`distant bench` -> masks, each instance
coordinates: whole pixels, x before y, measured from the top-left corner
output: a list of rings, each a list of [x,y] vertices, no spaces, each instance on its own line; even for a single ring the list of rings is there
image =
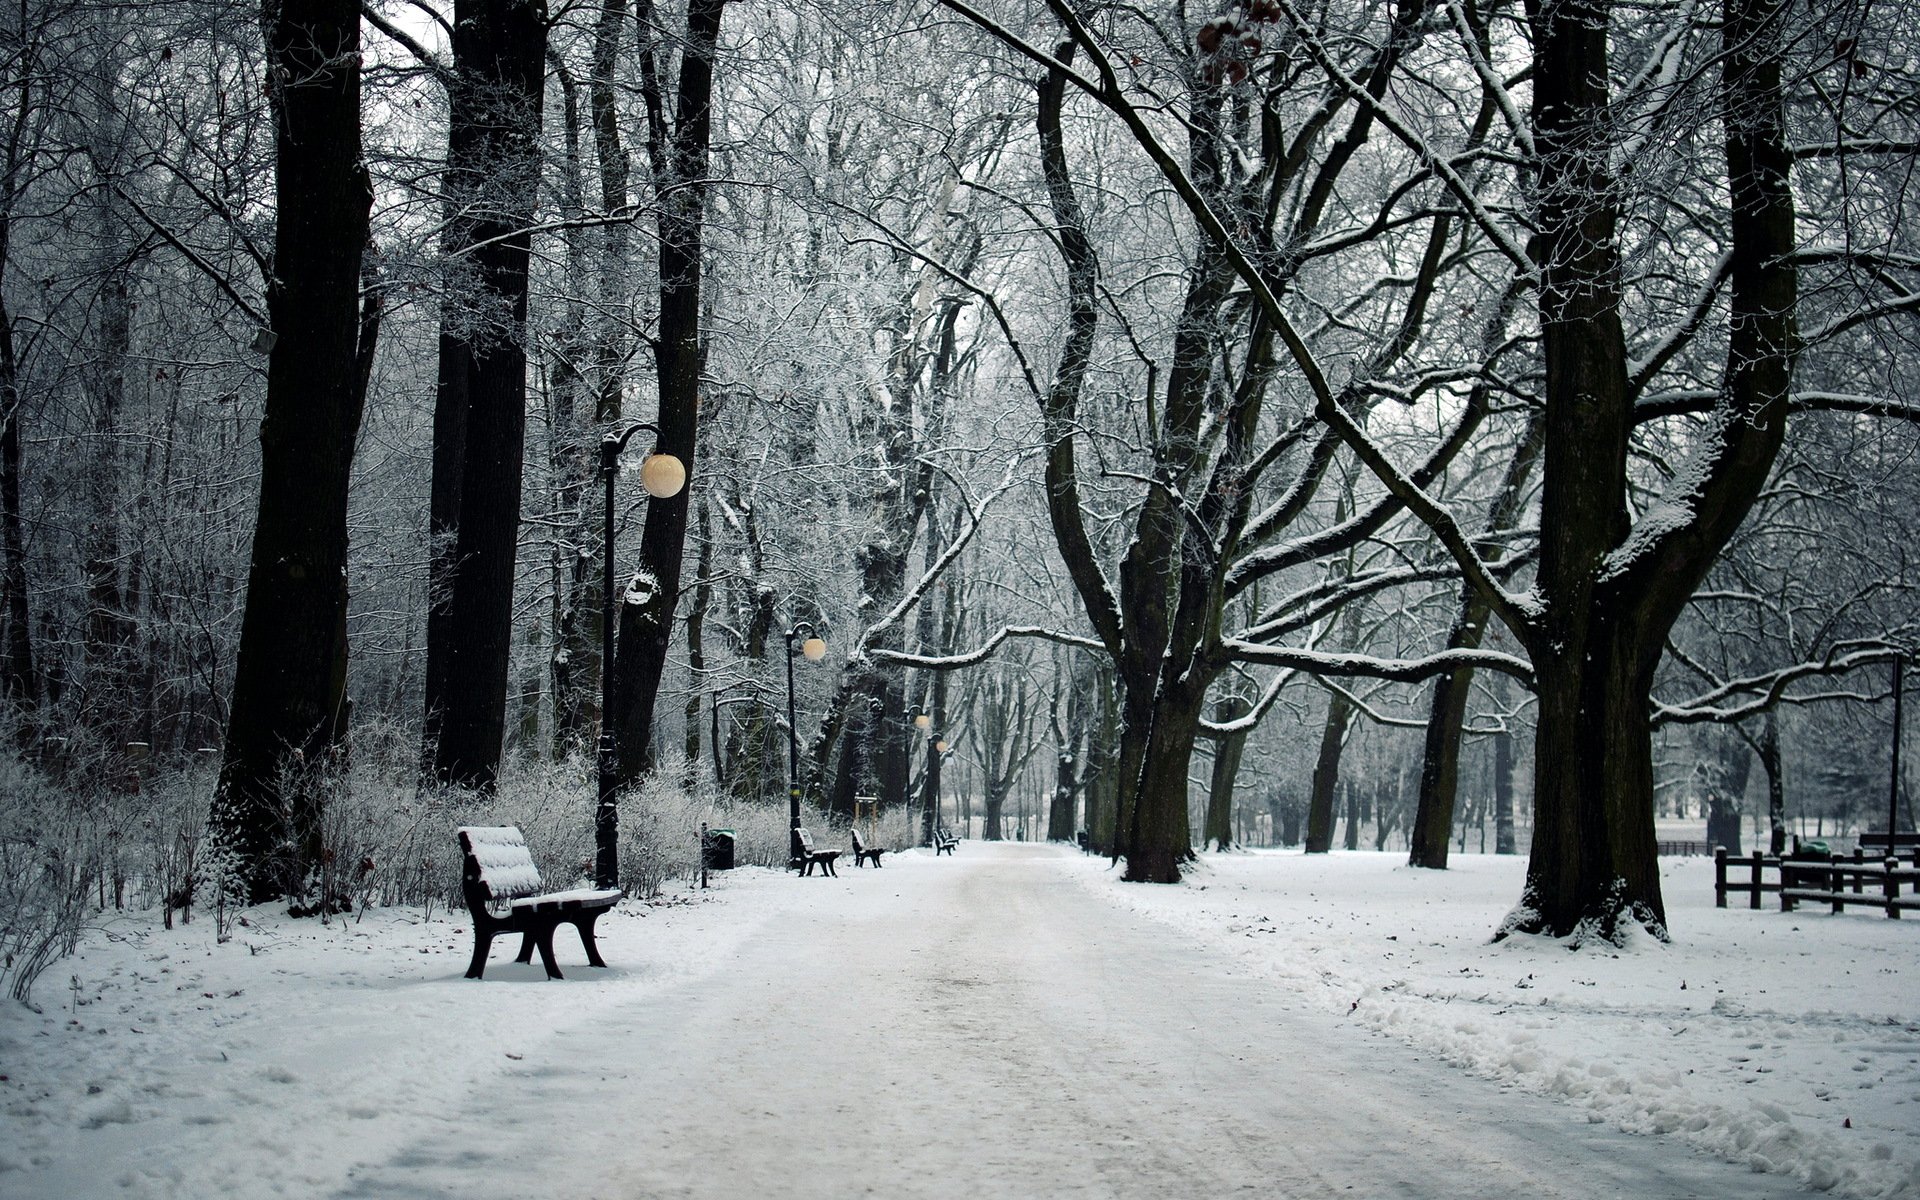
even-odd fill
[[[881,857],[884,852],[882,847],[866,845],[857,827],[850,827],[851,846],[856,857],[856,867],[863,867],[869,859],[876,868],[881,867]]]
[[[456,834],[463,853],[462,892],[474,924],[474,952],[465,977],[482,979],[493,937],[503,933],[520,932],[523,938],[515,962],[528,963],[537,947],[548,978],[564,978],[556,965],[552,942],[559,923],[572,924],[579,932],[590,966],[606,967],[598,952],[593,931],[595,920],[622,898],[619,889],[581,889],[548,893],[519,828],[511,827],[461,827]]]
[[[961,839],[945,826],[936,827],[934,838],[934,846],[937,856],[942,853],[951,855]]]
[[[790,865],[801,872],[803,876],[811,875],[816,865],[822,868],[822,876],[838,876],[833,864],[841,852],[838,848],[822,850],[815,848],[809,831],[802,827],[795,827],[792,832],[794,845]]]
[[[1881,908],[1889,918],[1899,918],[1904,910],[1920,911],[1920,895],[1913,894],[1920,883],[1920,850],[1911,853],[1907,864],[1892,856],[1868,859],[1865,849],[1857,847],[1852,858],[1813,856],[1788,856],[1780,862],[1781,883],[1780,892],[1782,911],[1792,911],[1800,901],[1828,903],[1833,913],[1842,913],[1847,905]]]

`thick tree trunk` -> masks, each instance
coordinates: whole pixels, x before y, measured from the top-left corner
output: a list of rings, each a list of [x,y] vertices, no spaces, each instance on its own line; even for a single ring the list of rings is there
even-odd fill
[[[1516,851],[1513,775],[1514,768],[1513,751],[1514,740],[1511,733],[1503,729],[1493,736],[1494,763],[1493,768],[1493,787],[1495,814],[1495,854],[1513,855]]]
[[[1188,796],[1188,775],[1204,702],[1206,683],[1200,680],[1197,690],[1182,684],[1163,688],[1154,712],[1134,803],[1133,830],[1126,849],[1127,865],[1124,877],[1129,882],[1178,882],[1182,865],[1192,857]]]
[[[1784,809],[1784,770],[1778,731],[1777,713],[1770,709],[1765,716],[1759,747],[1759,754],[1767,780],[1769,831],[1769,854],[1778,855],[1785,852],[1787,837]]]
[[[1216,739],[1212,775],[1202,841],[1204,847],[1218,851],[1230,849],[1234,842],[1232,810],[1236,779],[1245,746],[1246,733],[1237,733]],[[1216,706],[1215,721],[1223,723],[1239,719],[1252,710],[1247,698],[1235,695],[1221,696]]]
[[[1325,853],[1331,850],[1336,818],[1335,803],[1341,757],[1347,731],[1354,709],[1343,695],[1331,692],[1315,766],[1310,781],[1304,849],[1306,853]]]
[[[1547,659],[1538,665],[1540,723],[1536,746],[1533,846],[1523,907],[1508,918],[1508,927],[1535,927],[1558,936],[1580,933],[1617,941],[1628,921],[1664,936],[1665,916],[1661,898],[1654,826],[1651,735],[1647,719],[1650,668],[1609,626],[1597,623],[1588,630],[1580,659]]]
[[[569,288],[561,328],[553,332],[548,391],[549,463],[554,514],[563,524],[555,536],[551,558],[552,648],[549,657],[553,718],[550,752],[557,761],[584,749],[592,739],[592,722],[598,708],[599,653],[598,638],[598,537],[585,496],[598,462],[587,453],[586,380],[580,365],[587,352],[587,307],[577,288]],[[583,221],[585,188],[580,150],[582,121],[577,85],[558,54],[548,55],[563,98],[563,216],[570,221]],[[563,231],[568,279],[577,281],[589,277],[588,229],[577,226]]]
[[[1092,850],[1097,854],[1112,855],[1116,853],[1118,809],[1116,780],[1121,731],[1118,705],[1111,674],[1104,670],[1098,674],[1098,707],[1087,743],[1087,762],[1083,776],[1086,801],[1085,825]]]
[[[212,813],[214,837],[233,856],[250,900],[298,886],[319,855],[319,797],[296,784],[292,795],[282,790],[283,779],[299,780],[322,760],[344,701],[338,667],[344,626],[348,486],[361,409],[356,375],[360,317],[356,302],[372,192],[360,152],[359,5],[353,0],[283,0],[268,29],[268,51],[277,147],[275,257],[267,307],[277,338],[269,358],[266,413],[261,427],[261,490],[224,758]]]
[[[1745,794],[1754,756],[1744,740],[1730,734],[1720,739],[1722,746],[1722,759],[1715,786],[1710,786],[1707,791],[1708,805],[1706,839],[1710,845],[1724,846],[1731,854],[1741,854]]]
[[[686,788],[693,789],[697,775],[697,764],[701,751],[701,697],[706,665],[704,650],[704,626],[712,591],[712,539],[707,507],[703,499],[699,510],[698,527],[700,542],[693,599],[686,619],[686,640],[691,681],[684,709],[684,744],[686,760]],[[712,748],[714,776],[718,779],[720,747],[716,744]]]
[[[473,273],[474,294],[442,300],[463,310],[444,314],[435,420],[435,468],[457,471],[459,483],[435,481],[436,578],[429,584],[439,603],[429,608],[427,713],[435,776],[443,782],[490,789],[497,775],[504,733],[519,529],[526,404],[525,327],[531,221],[538,200],[539,138],[545,79],[546,14],[539,0],[456,0],[453,42],[455,80],[450,89],[447,191],[453,214],[448,250],[464,259]]]
[[[1523,900],[1495,937],[1517,930],[1618,940],[1629,922],[1666,936],[1655,849],[1649,708],[1652,673],[1675,619],[1760,492],[1783,437],[1795,345],[1794,201],[1780,87],[1783,0],[1724,0],[1721,98],[1731,199],[1728,341],[1718,419],[1702,431],[1687,491],[1667,506],[1685,510],[1691,520],[1647,532],[1620,561],[1609,561],[1626,539],[1626,442],[1633,419],[1619,319],[1618,205],[1610,173],[1606,51],[1608,9],[1579,0],[1531,10],[1535,37],[1535,112],[1540,150],[1541,312],[1546,355],[1546,442],[1539,586],[1546,612],[1530,643],[1540,693],[1533,846]]]
[[[1410,838],[1409,862],[1411,866],[1433,869],[1446,869],[1454,821],[1462,737],[1474,673],[1467,669],[1442,674],[1436,682],[1425,737],[1416,814]],[[1465,596],[1448,641],[1449,649],[1478,647],[1489,612],[1484,600],[1472,594]]]
[[[677,456],[692,472],[695,468],[699,401],[705,354],[701,343],[703,250],[716,45],[726,0],[689,0],[685,38],[679,42],[679,71],[670,129],[659,85],[651,4],[644,1],[635,9],[648,44],[643,47],[643,83],[651,121],[649,147],[659,201],[657,216],[659,287],[658,332],[653,345],[658,401],[658,450]],[[630,591],[621,616],[614,721],[620,779],[631,782],[652,768],[652,729],[659,686],[665,670],[681,576],[691,492],[684,489],[679,495],[649,502],[641,544],[640,588]]]
[[[11,316],[0,297],[0,590],[5,594],[4,641],[0,641],[0,700],[31,714],[39,706],[40,690],[34,660],[21,502],[22,456],[21,430],[22,410]],[[4,271],[10,231],[10,216],[0,213],[0,271]]]

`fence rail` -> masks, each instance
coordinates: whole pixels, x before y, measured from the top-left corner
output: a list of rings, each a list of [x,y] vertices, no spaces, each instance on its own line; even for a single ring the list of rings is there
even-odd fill
[[[1745,893],[1750,909],[1760,909],[1762,893],[1778,893],[1782,911],[1792,912],[1801,901],[1829,904],[1836,914],[1848,906],[1881,908],[1888,917],[1898,919],[1907,910],[1920,911],[1920,837],[1896,833],[1894,842],[1905,854],[1907,861],[1893,855],[1868,857],[1865,847],[1856,848],[1850,858],[1800,851],[1779,857],[1756,851],[1746,856],[1731,856],[1723,847],[1714,849],[1716,907],[1726,908],[1730,893]],[[1883,846],[1888,839],[1884,833],[1876,836]],[[1876,835],[1862,835],[1863,841]]]

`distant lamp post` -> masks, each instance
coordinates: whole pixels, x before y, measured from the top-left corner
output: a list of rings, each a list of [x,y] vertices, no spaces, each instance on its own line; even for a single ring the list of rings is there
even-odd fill
[[[803,621],[795,624],[785,635],[787,654],[787,709],[789,733],[789,781],[790,859],[797,861],[802,857],[799,833],[801,827],[800,806],[801,791],[798,772],[798,739],[793,662],[795,648],[797,642],[801,655],[811,662],[819,662],[826,656],[826,643],[816,634],[812,625]]]
[[[601,726],[597,749],[598,793],[595,821],[595,883],[602,888],[618,886],[617,813],[618,766],[612,712],[614,657],[614,530],[615,482],[619,472],[619,459],[631,437],[644,430],[660,435],[657,425],[640,422],[617,434],[611,432],[602,439],[599,473],[604,484]],[[686,484],[686,466],[674,455],[656,452],[649,455],[640,469],[642,486],[652,498],[665,499],[679,494]]]

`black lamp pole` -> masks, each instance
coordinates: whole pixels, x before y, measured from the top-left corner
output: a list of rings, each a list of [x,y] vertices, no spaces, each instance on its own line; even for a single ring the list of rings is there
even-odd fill
[[[638,423],[619,433],[608,433],[601,442],[599,473],[604,484],[601,726],[597,749],[598,799],[595,817],[595,884],[601,888],[615,887],[618,879],[617,814],[618,765],[612,714],[614,679],[614,542],[615,488],[619,458],[634,435],[644,430],[660,435],[656,424]],[[675,458],[663,484],[642,476],[648,494],[662,498],[677,494],[685,482],[684,467]]]
[[[798,772],[798,741],[793,660],[796,642],[809,647],[818,642],[811,623],[802,621],[796,624],[785,633],[787,668],[787,709],[789,732],[789,783],[790,859],[798,861],[801,855],[799,832],[801,826],[800,805],[801,791]]]

